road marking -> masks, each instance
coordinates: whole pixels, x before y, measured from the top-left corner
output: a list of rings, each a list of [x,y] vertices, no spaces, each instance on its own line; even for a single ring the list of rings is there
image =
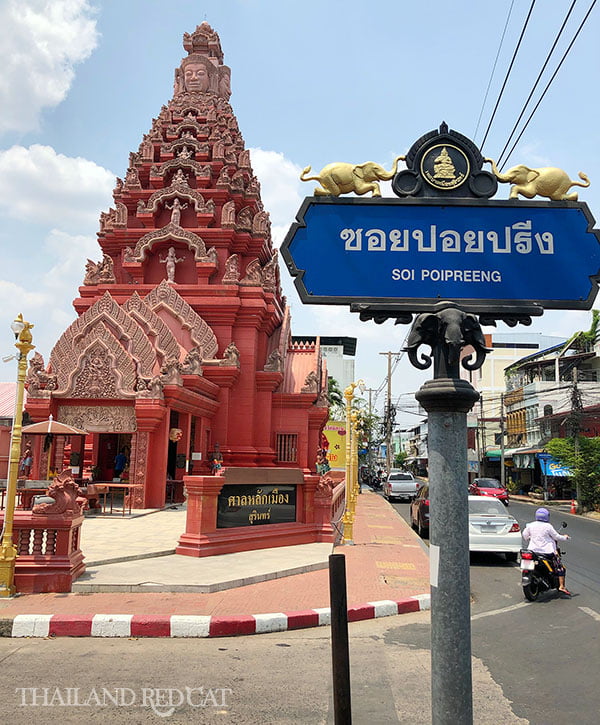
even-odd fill
[[[594,544],[592,545],[600,546],[600,542],[590,541],[589,543]]]
[[[478,619],[499,614],[505,613],[519,609],[530,605],[530,602],[520,602],[520,603],[506,607],[501,609],[493,610],[487,612],[483,612],[472,616],[471,619],[472,621]]]
[[[416,568],[414,563],[396,562],[381,561],[377,561],[376,564],[378,568],[391,569],[396,569],[413,570]]]
[[[585,607],[578,607],[579,609],[593,618],[598,621],[600,621],[600,614],[589,608]]]

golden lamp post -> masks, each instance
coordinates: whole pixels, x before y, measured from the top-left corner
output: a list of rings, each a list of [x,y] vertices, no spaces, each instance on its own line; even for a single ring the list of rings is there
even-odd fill
[[[353,503],[354,496],[353,475],[353,451],[352,447],[353,439],[353,424],[351,415],[352,411],[352,403],[356,386],[363,392],[365,387],[363,379],[350,384],[344,391],[346,410],[346,461],[345,468],[346,496],[345,511],[342,519],[343,525],[343,544],[353,544],[353,538],[354,508]]]
[[[350,415],[351,421],[350,454],[350,469],[351,493],[350,507],[352,515],[352,522],[354,522],[358,495],[358,421],[359,417],[357,412],[353,410]]]
[[[3,532],[0,547],[0,597],[5,598],[14,596],[17,592],[14,583],[15,565],[17,550],[13,543],[13,529],[18,470],[22,435],[23,404],[28,353],[33,349],[31,329],[34,325],[25,321],[20,313],[11,326],[16,338],[15,346],[19,350],[16,399],[11,441]]]

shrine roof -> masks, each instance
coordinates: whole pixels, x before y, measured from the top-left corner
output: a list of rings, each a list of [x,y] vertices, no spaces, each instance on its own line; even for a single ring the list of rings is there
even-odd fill
[[[286,358],[283,383],[281,392],[286,394],[293,393],[301,393],[306,384],[307,377],[312,371],[317,372],[319,369],[319,348],[313,345],[300,348],[289,348]]]
[[[16,399],[16,389],[17,385],[16,382],[2,382],[0,385],[0,418],[13,418],[14,416]],[[24,393],[24,403],[26,402],[27,396],[27,390]]]

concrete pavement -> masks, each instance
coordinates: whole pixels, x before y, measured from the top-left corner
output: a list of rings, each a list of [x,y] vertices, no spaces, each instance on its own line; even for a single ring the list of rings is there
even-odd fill
[[[329,623],[329,595],[328,556],[334,551],[346,556],[347,594],[350,621],[429,608],[429,565],[427,549],[415,533],[383,498],[367,490],[359,497],[354,532],[354,545],[309,544],[201,558],[178,556],[173,553],[185,523],[185,510],[180,507],[122,517],[118,515],[85,518],[82,535],[82,549],[86,558],[87,572],[75,582],[73,593],[25,595],[11,600],[0,600],[0,632],[6,636],[217,636],[287,630]]]

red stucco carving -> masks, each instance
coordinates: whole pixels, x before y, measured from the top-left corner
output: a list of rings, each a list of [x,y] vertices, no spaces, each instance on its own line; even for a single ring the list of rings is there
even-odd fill
[[[34,356],[28,375],[28,409],[38,417],[58,414],[89,431],[82,470],[97,465],[104,434],[130,435],[130,479],[141,487],[134,493],[134,506],[163,506],[166,478],[207,474],[210,450],[219,442],[225,468],[282,465],[308,470],[313,464],[320,428],[325,422],[328,410],[314,405],[326,383],[318,346],[300,350],[290,346],[290,317],[281,290],[278,258],[272,244],[270,219],[260,199],[260,187],[230,102],[230,69],[224,65],[219,36],[204,22],[184,38],[185,57],[175,72],[174,97],[163,106],[125,165],[124,178],[115,180],[114,207],[101,214],[98,236],[101,262],[87,261],[84,280],[74,304],[78,317],[60,337],[51,353],[47,370],[41,357]],[[277,462],[277,435],[298,435],[297,461]],[[172,427],[182,430],[181,440],[168,440]],[[311,395],[301,394],[301,387],[310,388]]]

